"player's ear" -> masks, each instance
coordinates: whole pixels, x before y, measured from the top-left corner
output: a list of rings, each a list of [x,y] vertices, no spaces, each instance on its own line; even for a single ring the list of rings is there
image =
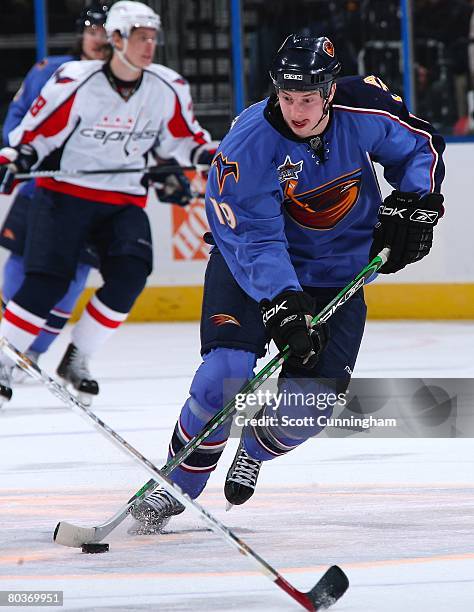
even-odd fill
[[[112,35],[112,41],[113,47],[116,47],[117,49],[122,50],[123,46],[123,39],[119,32],[115,31]]]
[[[336,83],[334,82],[331,86],[330,94],[329,98],[329,102],[331,102],[333,100],[336,90]]]

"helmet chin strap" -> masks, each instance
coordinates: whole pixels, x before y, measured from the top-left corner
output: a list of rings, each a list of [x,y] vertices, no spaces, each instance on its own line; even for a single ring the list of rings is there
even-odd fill
[[[317,123],[313,126],[312,131],[316,129],[329,113],[329,106],[330,104],[329,99],[331,91],[330,87],[329,90],[327,97],[324,98],[324,103],[321,117],[320,118]]]
[[[325,118],[328,114],[329,110],[329,102],[327,98],[325,101],[325,103],[323,108],[323,112],[320,119],[318,121],[313,127],[312,130],[313,131],[316,129]]]
[[[142,68],[136,66],[130,62],[126,56],[126,52],[128,44],[128,38],[122,38],[123,42],[123,48],[124,49],[120,50],[116,47],[114,47],[114,51],[125,66],[131,70],[138,73],[142,72]]]

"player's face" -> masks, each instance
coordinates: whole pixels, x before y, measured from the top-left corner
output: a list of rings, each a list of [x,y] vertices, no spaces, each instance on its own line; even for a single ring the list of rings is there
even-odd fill
[[[101,60],[105,58],[105,51],[107,40],[105,29],[101,26],[92,25],[85,28],[82,35],[82,51],[84,59],[97,60]]]
[[[278,97],[282,114],[285,121],[292,131],[299,137],[304,138],[315,134],[313,131],[315,127],[320,121],[323,114],[324,100],[319,91],[312,91],[308,92],[279,90]],[[317,132],[321,132],[322,123],[318,125]]]
[[[157,43],[157,30],[150,28],[136,28],[131,33],[128,39],[128,43],[126,51],[126,56],[133,65],[138,67],[143,68],[151,64],[153,60]]]

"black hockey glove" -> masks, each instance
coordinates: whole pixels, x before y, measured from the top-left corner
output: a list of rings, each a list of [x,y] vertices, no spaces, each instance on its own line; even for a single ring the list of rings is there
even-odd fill
[[[433,228],[444,214],[443,196],[435,192],[421,197],[415,193],[395,191],[385,199],[379,210],[378,217],[379,221],[374,228],[372,245],[370,251],[370,260],[378,254],[383,248],[388,246],[391,250],[388,262],[380,268],[380,273],[390,274],[399,271],[407,265],[420,260],[428,254],[431,248],[433,239]]]
[[[38,160],[37,154],[33,147],[29,145],[21,145],[18,147],[5,147],[0,150],[0,193],[5,194],[10,194],[19,181],[15,179],[15,174],[19,172],[23,173],[27,173]]]
[[[155,190],[160,201],[166,203],[174,204],[182,207],[186,206],[192,201],[195,196],[192,191],[190,183],[188,179],[182,171],[176,171],[166,174],[161,167],[157,165],[156,169],[150,167],[144,175],[142,180],[142,184],[147,187],[153,187]]]
[[[264,324],[269,333],[280,351],[288,345],[291,351],[291,355],[287,361],[289,365],[311,369],[315,366],[319,357],[327,342],[329,336],[327,323],[319,323],[311,329],[310,324],[315,312],[313,299],[307,293],[294,291],[284,291],[272,300],[263,300],[260,304]]]
[[[211,141],[199,146],[194,149],[191,155],[191,163],[194,165],[206,165],[210,166],[219,145],[219,141]]]

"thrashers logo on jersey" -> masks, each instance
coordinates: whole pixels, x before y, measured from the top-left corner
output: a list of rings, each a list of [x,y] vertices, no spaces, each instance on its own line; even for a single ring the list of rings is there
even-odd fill
[[[240,327],[241,325],[239,321],[233,316],[228,314],[220,313],[221,314],[211,315],[210,319],[215,325],[219,327],[223,325],[228,324],[235,325]]]
[[[238,183],[239,179],[239,167],[238,162],[229,161],[226,156],[219,152],[215,157],[211,165],[216,167],[217,175],[217,180],[219,188],[219,194],[221,195],[223,190],[226,179],[230,176],[233,176],[236,183]]]
[[[287,213],[295,222],[306,228],[314,230],[329,230],[335,227],[352,209],[358,200],[361,184],[361,170],[360,168],[323,185],[302,193],[296,193],[297,181],[289,180],[286,184],[284,190],[284,206]]]

